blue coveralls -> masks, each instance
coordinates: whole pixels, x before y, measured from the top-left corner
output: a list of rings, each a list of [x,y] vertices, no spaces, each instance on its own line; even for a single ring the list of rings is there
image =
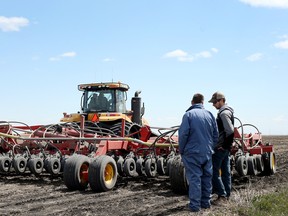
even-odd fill
[[[199,211],[201,207],[204,208],[209,208],[211,204],[210,203],[212,188],[212,175],[213,171],[212,166],[212,156],[214,147],[217,143],[218,139],[218,130],[215,118],[212,113],[207,110],[205,110],[203,104],[193,104],[183,116],[179,131],[179,149],[186,172],[186,177],[189,183],[189,197],[190,201],[189,206],[192,211]]]

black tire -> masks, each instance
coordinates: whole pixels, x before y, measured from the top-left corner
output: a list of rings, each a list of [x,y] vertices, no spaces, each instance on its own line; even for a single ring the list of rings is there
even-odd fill
[[[60,172],[64,173],[62,172],[64,172],[64,168],[67,160],[72,156],[68,155],[66,156],[65,156],[60,159],[61,165]]]
[[[18,156],[14,158],[13,161],[13,165],[14,169],[17,174],[23,174],[25,172],[27,165],[27,159],[22,156]]]
[[[90,164],[89,173],[88,178],[89,176],[89,183],[92,190],[96,192],[103,192],[108,191],[113,189],[117,181],[117,166],[115,160],[111,157],[106,155],[102,155],[98,157]]]
[[[11,165],[12,159],[7,156],[3,156],[5,157],[0,157],[0,172],[9,172]]]
[[[60,173],[61,169],[61,162],[59,158],[53,157],[49,157],[51,158],[46,158],[44,162],[44,166],[46,171],[52,175],[56,175]]]
[[[266,176],[273,175],[276,171],[276,157],[274,152],[267,152],[262,155],[262,156],[264,163],[264,175],[268,175]]]
[[[157,168],[156,159],[154,158],[148,158],[147,160],[146,158],[145,165],[145,173],[147,177],[155,177],[157,173]]]
[[[124,172],[123,168],[124,160],[122,156],[119,156],[116,164],[117,164],[118,175],[119,174],[121,176],[123,176]]]
[[[170,174],[171,164],[173,163],[174,157],[172,157],[168,159],[167,162],[166,168],[165,171],[165,175],[169,176]]]
[[[159,175],[166,175],[167,166],[167,162],[165,158],[163,157],[159,157],[157,160],[157,171]]]
[[[181,194],[187,194],[189,189],[189,184],[186,178],[186,175],[184,166],[180,156],[176,156],[178,157],[174,157],[174,158],[171,162],[169,173],[171,186],[173,192]]]
[[[27,165],[31,173],[33,173],[35,175],[40,175],[38,174],[42,173],[44,165],[44,163],[42,159],[38,157],[34,157],[36,158],[32,158],[28,160]]]
[[[247,158],[243,155],[241,156],[239,156],[236,160],[236,170],[240,176],[246,176],[248,171]]]
[[[139,176],[141,176],[145,174],[145,168],[143,164],[144,164],[144,159],[141,157],[139,157],[136,161],[136,172],[137,172]]]
[[[256,159],[257,170],[260,174],[261,173],[264,171],[264,162],[262,157],[259,153],[259,155],[255,155]]]
[[[88,172],[89,168],[90,160],[87,156],[81,155],[73,155],[66,160],[64,168],[63,177],[64,182],[66,186],[69,190],[84,190],[87,188],[88,184]]]
[[[133,138],[140,139],[140,128],[142,128],[138,125],[137,124],[126,121],[125,122],[125,132],[124,136],[128,136]],[[122,122],[119,122],[115,124],[109,129],[115,134],[119,136],[121,135],[122,127]]]
[[[134,159],[132,158],[128,158],[126,159],[125,159],[123,167],[123,170],[126,175],[131,177],[135,176],[136,168],[136,163]]]
[[[247,161],[248,166],[248,170],[247,174],[249,175],[253,175],[253,176],[257,175],[257,169],[256,158],[253,156],[248,156]]]

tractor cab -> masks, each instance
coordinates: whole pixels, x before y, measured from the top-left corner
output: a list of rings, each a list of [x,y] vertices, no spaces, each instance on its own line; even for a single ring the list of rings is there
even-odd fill
[[[81,106],[83,113],[107,112],[126,113],[127,90],[130,89],[128,85],[121,83],[95,83],[91,84],[82,84],[78,86],[78,89],[83,92],[81,103]]]

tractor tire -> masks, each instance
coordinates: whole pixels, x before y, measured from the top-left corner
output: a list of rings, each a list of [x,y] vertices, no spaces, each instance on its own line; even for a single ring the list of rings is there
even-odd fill
[[[187,194],[189,189],[189,184],[186,178],[185,169],[182,161],[180,156],[178,157],[178,156],[173,158],[175,159],[171,161],[169,172],[171,187],[173,191],[174,192],[180,194]]]
[[[239,156],[236,161],[236,170],[240,176],[246,176],[248,171],[247,158],[243,155],[241,156]]]
[[[247,174],[249,175],[256,176],[257,174],[257,167],[256,158],[253,156],[248,156],[247,161],[248,166],[248,170]]]
[[[9,172],[11,165],[11,159],[7,156],[3,156],[5,157],[0,157],[0,172]]]
[[[124,173],[127,175],[125,176],[129,176],[131,177],[135,176],[136,170],[136,163],[134,159],[132,158],[128,158],[126,159],[125,159],[123,167]]]
[[[69,190],[84,190],[87,188],[88,184],[88,172],[90,163],[90,159],[86,156],[82,155],[73,155],[66,160],[63,173],[63,179],[66,186]]]
[[[25,172],[27,165],[27,159],[25,157],[21,156],[18,156],[14,158],[13,161],[13,165],[14,169],[17,174],[23,174]]]
[[[262,157],[264,162],[264,169],[263,174],[267,176],[272,175],[276,172],[276,160],[275,153],[273,152],[267,152],[263,154],[262,153]]]
[[[38,157],[33,158],[29,159],[27,163],[27,167],[29,168],[30,172],[37,176],[38,175],[43,172],[44,163],[42,159]]]
[[[140,139],[140,129],[141,127],[137,124],[126,121],[125,124],[124,136],[132,137],[133,138]],[[109,129],[115,134],[119,136],[121,136],[122,126],[122,122],[119,122],[115,124]]]
[[[155,177],[157,173],[157,168],[156,159],[154,158],[148,158],[145,162],[145,172],[147,177]]]
[[[88,179],[89,177],[89,183],[92,190],[96,192],[103,192],[108,191],[113,189],[117,181],[117,166],[115,160],[111,157],[106,155],[102,155],[98,157],[90,164]]]

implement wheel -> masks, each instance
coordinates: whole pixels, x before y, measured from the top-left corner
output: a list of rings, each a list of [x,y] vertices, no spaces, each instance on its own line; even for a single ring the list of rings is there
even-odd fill
[[[23,174],[25,172],[27,164],[27,159],[25,157],[21,156],[18,156],[14,158],[13,161],[13,166],[14,168],[16,173],[19,174]]]
[[[11,164],[11,159],[7,156],[3,156],[5,157],[0,157],[0,172],[8,172],[10,170]]]
[[[155,177],[157,173],[157,168],[156,159],[154,158],[148,158],[145,162],[145,172],[148,178],[149,177]]]
[[[88,184],[88,172],[89,168],[90,160],[91,159],[86,156],[82,155],[73,155],[66,160],[64,168],[63,177],[64,182],[66,186],[69,190],[84,190],[87,188]]]
[[[117,165],[118,174],[121,176],[123,176],[124,172],[123,170],[124,158],[121,156],[119,156],[116,163]]]
[[[92,190],[96,192],[103,192],[111,190],[115,185],[117,181],[117,168],[115,160],[111,157],[106,155],[102,155],[98,157],[90,164],[89,173],[89,183]]]
[[[145,168],[143,164],[144,163],[144,159],[141,157],[139,157],[136,161],[136,172],[137,172],[139,176],[141,176],[145,174]]]
[[[29,169],[34,175],[38,175],[42,172],[44,164],[42,159],[38,157],[34,158],[29,159],[27,165]]]
[[[264,170],[264,162],[262,157],[260,154],[255,156],[256,158],[257,169],[259,173],[262,173]]]
[[[236,161],[236,169],[239,175],[242,176],[246,176],[248,171],[247,158],[243,155],[241,156],[239,156]]]
[[[167,170],[167,162],[165,158],[163,157],[159,157],[157,160],[157,172],[161,175],[166,175],[165,171]]]
[[[60,159],[55,157],[50,157],[52,158],[46,158],[44,162],[44,166],[46,171],[50,173],[52,175],[56,175],[60,173],[61,167],[61,163]]]
[[[187,182],[185,170],[180,154],[179,156],[175,156],[173,160],[171,162],[169,171],[170,181],[172,189],[175,193],[186,194],[188,193],[189,185],[188,180]]]
[[[124,173],[128,176],[133,177],[136,173],[136,163],[134,159],[132,158],[129,158],[125,159],[123,167]]]
[[[264,175],[268,175],[266,176],[273,175],[276,171],[276,160],[275,153],[273,152],[267,152],[262,155],[264,163]]]
[[[255,175],[253,176],[257,175],[257,167],[256,158],[253,156],[248,156],[247,160],[248,166],[248,170],[247,174],[250,175]]]

